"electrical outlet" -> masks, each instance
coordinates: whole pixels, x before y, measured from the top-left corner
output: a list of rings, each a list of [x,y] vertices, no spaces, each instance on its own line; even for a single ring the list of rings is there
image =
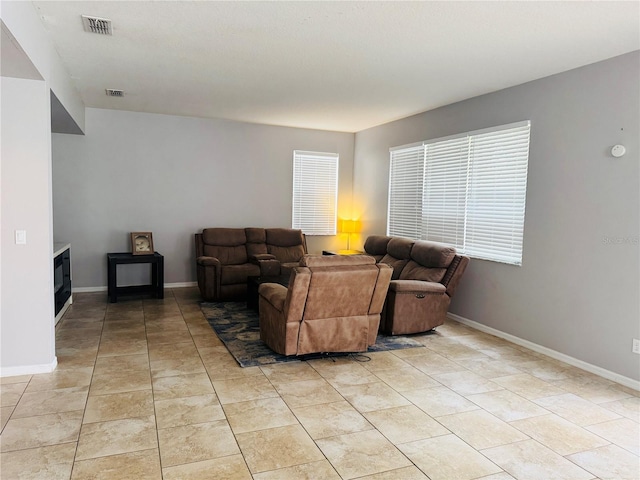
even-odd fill
[[[638,339],[633,339],[632,350],[633,353],[640,354],[640,340]]]

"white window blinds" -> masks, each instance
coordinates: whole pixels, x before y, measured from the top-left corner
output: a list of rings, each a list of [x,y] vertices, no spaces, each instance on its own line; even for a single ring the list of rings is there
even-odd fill
[[[387,234],[435,241],[454,245],[460,252],[473,257],[519,265],[522,263],[523,236],[530,128],[528,121],[426,142],[422,144],[396,148],[390,150],[391,164]],[[411,151],[411,168],[400,168],[409,156]],[[413,211],[408,205],[414,205]]]
[[[459,248],[464,244],[464,227],[468,164],[468,143],[465,138],[429,144],[425,146],[425,168],[423,194],[423,213],[422,238],[453,245]]]
[[[339,159],[338,154],[302,151],[296,150],[294,154],[293,175],[293,200],[292,227],[300,229],[307,235],[336,235],[336,229],[338,164]]]
[[[391,151],[389,196],[388,203],[388,217],[387,231],[392,235],[413,238],[420,238],[420,234],[422,214],[422,190],[424,167],[424,148],[422,144]]]
[[[522,260],[523,238],[530,130],[529,124],[524,126],[481,134],[470,137],[470,159],[469,188],[467,199],[465,253],[474,257],[493,260],[520,265]]]

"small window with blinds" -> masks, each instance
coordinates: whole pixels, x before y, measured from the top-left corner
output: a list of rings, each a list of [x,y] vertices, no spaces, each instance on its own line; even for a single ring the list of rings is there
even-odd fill
[[[454,245],[460,252],[472,257],[517,265],[522,265],[523,238],[530,131],[530,121],[522,122],[391,149],[388,221],[387,234],[419,239],[425,239]],[[404,167],[410,150],[413,155],[411,169]]]
[[[295,150],[293,165],[293,195],[292,228],[301,229],[305,235],[336,235],[337,211],[338,172],[339,154]]]
[[[388,202],[387,232],[391,235],[413,238],[420,238],[421,234],[422,212],[422,190],[424,170],[424,146],[420,144],[396,149],[391,152],[389,195]]]

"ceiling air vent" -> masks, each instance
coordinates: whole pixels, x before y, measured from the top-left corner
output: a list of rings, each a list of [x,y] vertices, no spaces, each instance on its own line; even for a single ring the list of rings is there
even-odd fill
[[[111,20],[101,18],[82,15],[82,20],[85,31],[92,33],[100,34],[105,35],[112,35],[112,24]]]
[[[123,90],[110,89],[106,89],[106,95],[112,97],[122,97],[125,95],[124,94]]]

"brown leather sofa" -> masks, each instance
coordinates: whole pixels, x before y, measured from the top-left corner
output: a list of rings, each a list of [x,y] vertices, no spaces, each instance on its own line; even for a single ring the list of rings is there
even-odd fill
[[[283,355],[300,355],[322,352],[362,352],[375,343],[382,309],[393,269],[384,264],[377,264],[369,255],[333,256],[306,255],[292,271],[288,288],[274,283],[261,284],[259,288],[260,338],[273,350]]]
[[[393,266],[393,276],[389,288],[384,310],[381,317],[381,331],[387,334],[394,335],[424,332],[443,324],[453,295],[469,262],[469,257],[457,255],[455,248],[439,243],[419,240],[415,241],[400,237],[378,236],[369,236],[365,242],[364,250],[379,262]]]
[[[275,276],[289,273],[307,251],[306,240],[301,230],[281,228],[205,228],[202,232],[195,235],[197,279],[201,295],[206,301],[241,300],[246,298],[247,278],[251,276]]]

